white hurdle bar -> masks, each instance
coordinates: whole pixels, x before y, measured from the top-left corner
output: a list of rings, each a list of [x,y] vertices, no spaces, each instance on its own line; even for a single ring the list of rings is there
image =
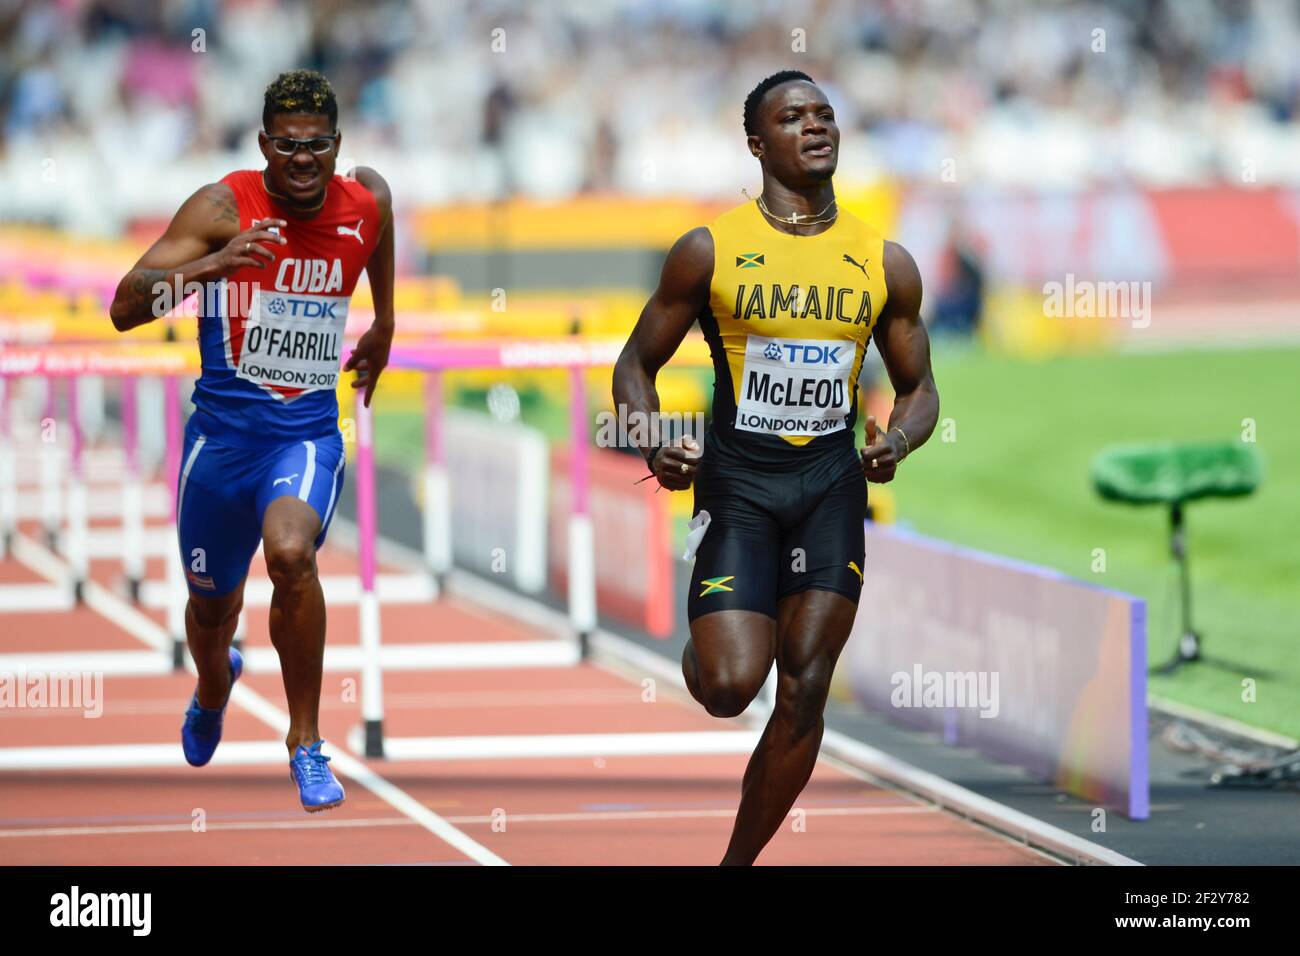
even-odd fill
[[[188,767],[179,743],[143,744],[0,748],[0,771],[181,768]],[[225,767],[260,765],[281,765],[287,761],[285,745],[280,741],[224,741],[214,754],[210,766]]]
[[[569,642],[557,640],[395,644],[382,647],[376,652],[380,668],[390,671],[414,671],[434,669],[491,669],[515,667],[563,667],[576,665],[580,659],[576,648]],[[166,656],[154,650],[114,651],[88,652],[49,652],[0,654],[0,674],[35,673],[47,674],[92,672],[115,677],[165,676],[176,672]],[[323,670],[330,673],[363,671],[371,651],[358,645],[326,645]],[[249,672],[274,673],[279,670],[279,658],[274,648],[258,646],[244,649],[245,666]]]
[[[395,738],[385,739],[385,757],[392,760],[417,761],[584,757],[711,755],[718,754],[752,754],[762,733],[758,730],[732,731],[632,732],[585,734],[544,734],[442,737]],[[354,728],[349,740],[350,749],[359,753],[364,742],[360,728]]]

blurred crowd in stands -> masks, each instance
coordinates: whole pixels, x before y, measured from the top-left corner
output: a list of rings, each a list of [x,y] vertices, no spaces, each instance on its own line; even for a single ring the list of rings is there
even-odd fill
[[[264,85],[281,70],[307,65],[328,74],[340,98],[344,159],[379,167],[408,205],[523,194],[551,199],[589,191],[735,197],[758,180],[741,128],[741,103],[754,82],[778,68],[803,68],[828,90],[843,132],[841,178],[864,182],[885,175],[916,185],[1075,190],[1100,185],[1300,184],[1300,3],[1295,0],[676,0],[324,0],[0,0],[0,219],[42,220],[93,231],[111,231],[132,215],[166,214],[199,183],[257,162],[256,141]]]

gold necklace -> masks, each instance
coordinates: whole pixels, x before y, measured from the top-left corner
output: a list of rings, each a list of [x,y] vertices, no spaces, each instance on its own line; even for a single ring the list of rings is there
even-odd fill
[[[267,183],[265,177],[265,170],[261,175],[261,180],[265,191],[271,196],[283,202],[296,212],[315,212],[321,210],[327,198],[328,188],[328,183],[322,194],[322,198],[319,204],[312,207],[302,207],[294,205],[289,198],[272,190]]]
[[[832,216],[821,218],[837,201],[834,197],[818,214],[806,216],[798,213],[793,213],[788,217],[779,216],[771,212],[767,207],[761,193],[756,201],[758,208],[769,218],[775,221],[798,227],[835,221],[838,215],[838,207]],[[747,199],[751,198],[743,187],[741,192]]]

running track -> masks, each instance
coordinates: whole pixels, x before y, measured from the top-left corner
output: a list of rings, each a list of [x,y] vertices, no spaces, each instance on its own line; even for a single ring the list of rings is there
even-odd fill
[[[358,675],[327,671],[322,695],[321,728],[349,798],[341,809],[310,815],[301,811],[285,765],[219,766],[220,754],[209,768],[93,769],[0,772],[0,863],[38,865],[418,864],[712,865],[725,849],[746,760],[742,755],[507,759],[429,762],[364,761],[346,752],[347,733],[359,724]],[[385,674],[385,732],[391,736],[481,735],[744,729],[744,722],[713,720],[682,692],[660,681],[650,702],[637,675],[585,664],[559,668],[392,672]],[[789,819],[760,858],[763,864],[939,864],[1052,865],[1053,859],[823,759]],[[150,677],[105,677],[103,717],[87,720],[79,710],[0,708],[0,748],[148,743],[179,747],[178,730],[195,678],[184,673]],[[63,612],[0,612],[0,654],[60,651],[143,650],[164,636],[160,609],[133,614],[119,592],[120,567],[111,560],[92,562],[93,604]],[[437,602],[384,606],[383,642],[546,640],[554,636],[461,597],[445,596]],[[227,716],[225,741],[280,741],[288,718],[278,672],[245,673]],[[35,524],[23,523],[23,557],[0,561],[0,585],[51,581],[54,557],[43,550]],[[357,608],[353,605],[330,608],[329,644],[357,644]],[[355,557],[335,540],[320,555],[321,574],[355,574]],[[248,646],[269,646],[266,608],[249,610]],[[163,559],[151,558],[147,577],[162,579]],[[252,574],[265,575],[259,554]]]

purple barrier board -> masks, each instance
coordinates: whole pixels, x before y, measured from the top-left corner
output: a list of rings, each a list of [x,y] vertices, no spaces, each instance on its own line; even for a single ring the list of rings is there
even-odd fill
[[[907,726],[939,732],[950,745],[970,747],[990,758],[1015,765],[1081,798],[1141,820],[1148,817],[1145,600],[1070,578],[1058,572],[963,548],[898,529],[867,523],[865,576],[859,612],[843,656],[855,697],[862,705]]]

